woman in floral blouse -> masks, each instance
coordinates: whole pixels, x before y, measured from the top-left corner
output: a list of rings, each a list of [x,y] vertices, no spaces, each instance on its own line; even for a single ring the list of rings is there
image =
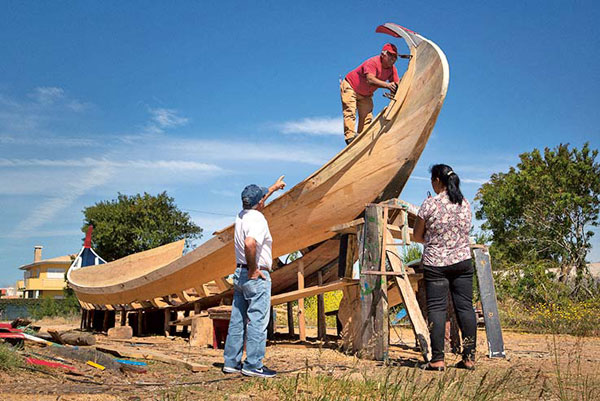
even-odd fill
[[[431,330],[432,359],[421,368],[429,370],[445,370],[444,355],[445,327],[447,309],[447,295],[450,290],[463,340],[463,350],[462,361],[455,366],[466,369],[474,369],[474,361],[476,341],[476,319],[472,304],[473,282],[473,268],[469,243],[469,233],[471,226],[471,211],[469,202],[465,199],[460,190],[460,179],[450,166],[438,164],[431,167],[431,184],[437,196],[427,198],[420,208],[414,230],[414,240],[424,243],[423,263],[427,297],[428,319]]]

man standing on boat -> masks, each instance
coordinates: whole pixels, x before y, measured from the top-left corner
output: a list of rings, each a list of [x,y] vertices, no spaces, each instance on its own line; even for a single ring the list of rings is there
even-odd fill
[[[267,327],[269,321],[271,292],[272,240],[267,221],[261,212],[264,208],[267,198],[276,191],[284,188],[286,184],[281,176],[269,189],[252,184],[246,187],[241,194],[243,209],[236,218],[234,240],[236,267],[234,275],[234,294],[231,317],[224,352],[224,373],[241,373],[247,376],[270,378],[275,376],[276,372],[264,366],[262,360],[265,354]],[[244,348],[244,339],[246,343],[246,360],[242,363],[242,356]]]
[[[362,132],[365,126],[369,125],[372,120],[373,103],[372,96],[377,88],[389,89],[393,94],[397,90],[399,79],[396,67],[394,65],[398,57],[398,52],[395,44],[387,43],[383,46],[381,54],[370,58],[346,75],[345,79],[341,81],[340,86],[344,125],[344,133],[346,144],[350,144],[358,134]],[[356,126],[356,114],[358,110],[358,126]]]

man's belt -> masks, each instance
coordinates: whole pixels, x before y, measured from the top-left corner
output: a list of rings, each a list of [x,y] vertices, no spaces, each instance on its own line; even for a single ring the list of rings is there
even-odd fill
[[[236,266],[237,268],[248,269],[248,265],[246,264],[237,263]],[[268,271],[270,271],[271,270],[265,267],[259,267],[259,270]]]

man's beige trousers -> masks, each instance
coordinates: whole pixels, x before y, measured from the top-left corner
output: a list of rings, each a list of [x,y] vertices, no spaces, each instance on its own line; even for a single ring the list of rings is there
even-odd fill
[[[348,82],[344,78],[340,85],[341,96],[344,124],[344,135],[346,140],[352,138],[363,131],[364,127],[370,124],[372,120],[373,103],[372,96],[364,96],[357,94]],[[358,126],[356,126],[356,113],[358,109]]]

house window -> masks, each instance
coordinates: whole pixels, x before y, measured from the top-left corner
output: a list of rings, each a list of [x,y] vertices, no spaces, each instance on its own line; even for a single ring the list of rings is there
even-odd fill
[[[64,273],[65,273],[64,269],[58,268],[49,268],[47,271],[47,278],[50,279],[63,279],[64,277]]]

